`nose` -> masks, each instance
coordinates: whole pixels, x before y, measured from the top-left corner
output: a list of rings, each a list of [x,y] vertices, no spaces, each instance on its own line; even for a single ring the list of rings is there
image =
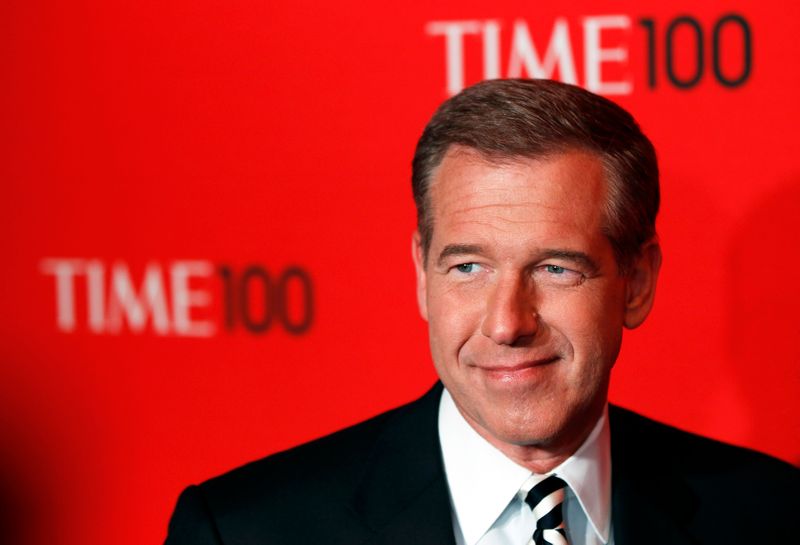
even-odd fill
[[[496,285],[487,302],[486,312],[481,327],[481,333],[485,336],[491,338],[495,343],[503,345],[512,345],[517,344],[527,337],[534,337],[539,326],[532,286],[521,277],[517,276],[513,278],[500,279]]]

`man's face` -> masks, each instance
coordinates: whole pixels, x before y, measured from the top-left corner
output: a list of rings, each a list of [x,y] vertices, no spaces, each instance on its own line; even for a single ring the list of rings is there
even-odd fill
[[[494,164],[470,148],[456,147],[450,149],[433,176],[430,194],[433,233],[426,265],[417,235],[414,245],[420,312],[428,322],[431,350],[436,370],[463,415],[474,428],[491,442],[549,448],[575,448],[594,424],[606,400],[610,372],[619,351],[623,325],[636,326],[644,317],[631,315],[631,302],[637,299],[628,277],[620,276],[611,245],[602,232],[606,185],[602,164],[596,156],[577,150],[540,159],[519,158]]]

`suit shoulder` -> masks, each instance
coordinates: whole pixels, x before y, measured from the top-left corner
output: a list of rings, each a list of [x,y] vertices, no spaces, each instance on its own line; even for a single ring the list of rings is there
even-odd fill
[[[177,536],[168,544],[191,543],[277,543],[297,545],[320,542],[341,545],[364,542],[374,531],[373,524],[384,524],[397,513],[390,505],[402,505],[424,492],[431,495],[440,492],[446,506],[446,489],[436,487],[443,482],[438,439],[438,407],[442,386],[438,384],[418,400],[322,438],[250,463],[190,488],[181,496],[170,525],[169,536]],[[391,491],[388,502],[375,501],[376,497],[383,498],[387,490]],[[197,538],[199,531],[205,541]]]
[[[199,493],[203,496],[215,518],[255,511],[264,512],[272,506],[285,512],[308,509],[310,493],[321,504],[345,506],[361,482],[373,456],[387,447],[386,442],[400,440],[415,433],[421,422],[428,423],[436,412],[441,387],[436,386],[420,399],[331,434],[247,464],[198,485]]]
[[[710,483],[717,481],[721,483],[736,479],[738,485],[788,494],[800,484],[800,470],[791,464],[752,449],[736,446],[686,431],[656,421],[620,407],[612,407],[610,413],[612,436],[612,456],[620,456],[629,460],[635,455],[637,463],[653,464],[653,467],[672,467],[691,478]]]
[[[381,414],[362,422],[308,442],[248,463],[204,482],[199,485],[205,494],[215,497],[245,497],[255,494],[260,496],[266,493],[281,495],[307,483],[314,483],[314,487],[324,486],[326,482],[337,481],[348,482],[354,480],[386,424],[403,412],[402,407]]]
[[[210,544],[263,542],[280,543],[303,543],[319,541],[321,536],[311,534],[316,529],[307,522],[330,516],[344,522],[351,517],[347,499],[359,480],[359,471],[386,424],[396,417],[398,409],[321,438],[249,463],[186,489],[179,499],[169,525],[167,545],[206,543]],[[353,524],[353,532],[357,532],[357,525]]]

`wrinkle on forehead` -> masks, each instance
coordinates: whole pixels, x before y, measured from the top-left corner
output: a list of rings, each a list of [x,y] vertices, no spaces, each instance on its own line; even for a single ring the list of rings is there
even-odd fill
[[[605,184],[596,184],[597,179],[605,179],[605,170],[601,161],[594,153],[581,150],[569,150],[563,153],[557,153],[535,158],[522,157],[492,158],[483,155],[477,151],[462,147],[454,152],[449,152],[438,166],[432,179],[439,182],[431,184],[431,193],[441,194],[441,176],[447,173],[451,188],[454,175],[462,182],[456,186],[458,195],[454,196],[451,190],[444,200],[445,204],[457,204],[479,195],[484,196],[494,194],[504,206],[511,206],[510,201],[517,195],[527,195],[531,189],[531,184],[538,185],[544,184],[564,195],[567,191],[566,186],[574,185],[560,178],[560,171],[547,172],[551,175],[544,179],[543,171],[558,158],[568,156],[574,161],[580,162],[583,169],[578,172],[584,183],[582,187],[590,192],[592,197],[604,197],[606,192]],[[480,191],[477,186],[486,180],[479,178],[467,178],[458,174],[475,168],[486,170],[491,175],[492,187],[482,186]],[[540,202],[520,201],[516,204],[547,205]]]
[[[607,190],[602,162],[595,154],[577,150],[535,158],[518,157],[501,160],[489,160],[477,151],[461,148],[450,154],[441,163],[435,177],[436,181],[431,188],[431,205],[434,223],[453,227],[468,226],[496,231],[515,226],[551,224],[555,227],[569,225],[587,230],[598,230],[602,228]],[[593,211],[587,209],[587,204],[597,203]],[[568,166],[563,164],[562,158],[569,158]]]
[[[526,176],[523,168],[519,168],[519,174],[513,174],[504,170],[494,172],[491,187],[485,187],[483,179],[472,179],[464,180],[454,186],[452,180],[448,185],[449,192],[445,193],[443,189],[438,190],[434,189],[435,197],[432,201],[440,205],[436,211],[442,215],[460,215],[478,212],[490,212],[495,208],[498,212],[498,217],[519,211],[530,211],[532,207],[553,210],[564,208],[548,202],[544,199],[530,200],[530,181]]]
[[[602,207],[598,206],[594,215],[588,217],[584,214],[575,213],[582,205],[575,201],[579,199],[589,199],[599,203],[603,202],[604,194],[600,191],[591,191],[589,195],[574,196],[565,191],[550,193],[538,199],[530,199],[533,190],[530,186],[532,182],[528,179],[515,179],[512,183],[519,184],[518,188],[487,188],[481,191],[471,189],[464,195],[458,188],[444,195],[437,195],[435,201],[441,204],[436,215],[439,220],[452,224],[458,224],[464,222],[478,225],[493,221],[504,224],[514,225],[548,223],[567,223],[579,226],[579,219],[585,220],[592,219],[584,225],[593,224],[602,216]],[[560,184],[549,180],[535,180],[538,185],[547,184],[551,189]],[[514,199],[518,195],[526,200]],[[481,182],[474,180],[476,186]]]

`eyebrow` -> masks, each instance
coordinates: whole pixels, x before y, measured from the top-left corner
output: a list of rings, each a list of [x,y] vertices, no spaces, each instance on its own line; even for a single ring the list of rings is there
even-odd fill
[[[548,249],[541,252],[540,257],[542,259],[550,259],[555,258],[568,260],[579,264],[593,272],[599,271],[599,265],[588,255],[583,252],[563,249]]]
[[[448,244],[443,248],[438,257],[437,262],[438,266],[442,266],[447,258],[451,256],[468,255],[479,255],[484,253],[484,247],[480,245],[470,244]]]

